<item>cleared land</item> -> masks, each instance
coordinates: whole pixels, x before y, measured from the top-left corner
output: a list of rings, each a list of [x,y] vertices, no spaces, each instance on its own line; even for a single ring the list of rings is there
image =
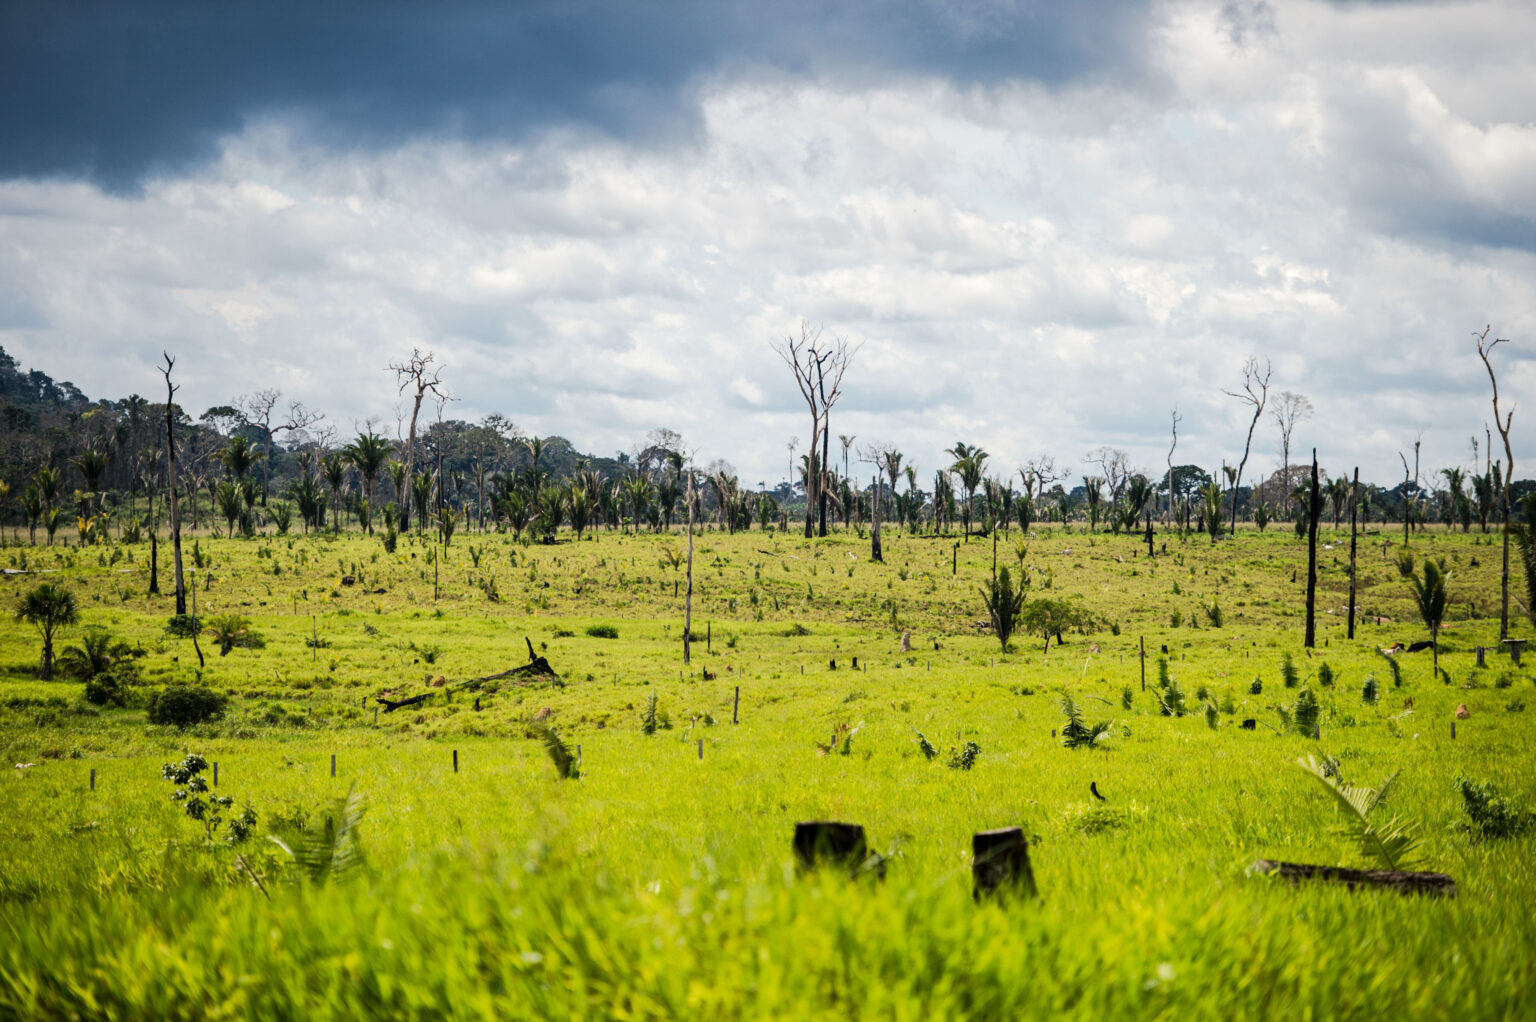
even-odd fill
[[[1093,619],[1059,645],[1022,633],[1006,656],[988,627],[979,589],[991,573],[993,541],[885,535],[885,564],[870,564],[866,540],[759,532],[696,536],[693,663],[681,665],[684,535],[618,534],[542,547],[461,532],[447,551],[411,535],[390,555],[375,537],[198,538],[197,612],[246,614],[265,645],[229,652],[165,634],[171,599],[146,597],[148,546],[4,548],[6,601],[44,580],[75,590],[84,619],[141,648],[140,688],[197,680],[234,697],[223,720],[185,730],[146,724],[143,707],[96,709],[76,681],[36,682],[37,633],[19,622],[0,630],[0,805],[0,1014],[25,1016],[387,1015],[537,1017],[1247,1017],[1522,1016],[1536,1008],[1536,877],[1530,835],[1488,840],[1467,831],[1458,774],[1528,798],[1536,789],[1529,725],[1535,652],[1520,669],[1500,649],[1475,666],[1475,646],[1497,646],[1499,549],[1493,536],[1415,533],[1414,554],[1444,558],[1453,575],[1437,679],[1428,652],[1399,654],[1400,684],[1378,647],[1428,638],[1394,562],[1401,531],[1361,536],[1358,637],[1346,640],[1348,535],[1322,531],[1316,650],[1301,649],[1307,548],[1284,526],[1222,542],[1160,534],[1167,553],[1149,560],[1140,540],[1057,526],[999,538],[997,563],[1030,568],[1033,598],[1068,599]],[[1401,770],[1387,812],[1419,825],[1418,865],[1456,878],[1454,900],[1285,884],[1247,874],[1256,858],[1369,867],[1318,784],[1292,765],[1306,754],[1334,757],[1351,783],[1373,785]],[[257,811],[256,834],[241,846],[211,845],[171,799],[159,767],[192,751],[220,764],[219,792]],[[367,865],[326,883],[302,882],[268,832],[297,844],[349,790],[367,801],[359,845]],[[884,881],[797,875],[789,847],[795,821],[858,821],[888,862]],[[975,904],[969,875],[972,832],[1016,823],[1028,831],[1039,900]],[[565,682],[464,684],[526,662],[525,635]],[[1110,734],[1093,750],[1062,747],[1064,693]],[[560,780],[534,727],[544,722],[581,753],[581,780]],[[1279,731],[1305,688],[1319,701],[1319,740]],[[1158,697],[1164,664],[1189,713],[1165,716]],[[375,716],[376,698],[430,693],[426,702]],[[945,765],[971,741],[980,749],[970,770]],[[161,587],[169,592],[169,547],[161,546]],[[659,727],[641,730],[654,693]]]

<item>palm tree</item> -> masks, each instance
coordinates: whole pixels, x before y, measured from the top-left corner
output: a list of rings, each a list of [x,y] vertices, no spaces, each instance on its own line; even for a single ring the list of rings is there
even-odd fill
[[[503,495],[498,502],[498,511],[505,518],[514,531],[514,538],[519,539],[529,520],[530,512],[528,503],[521,494],[515,491],[510,491]]]
[[[51,466],[45,466],[38,469],[34,474],[34,484],[41,502],[41,508],[44,513],[55,506],[60,492],[61,480],[59,471]]]
[[[256,450],[249,438],[242,436],[234,436],[228,440],[225,447],[216,453],[215,457],[224,467],[238,479],[243,479],[251,472],[257,462],[264,456]]]
[[[116,663],[131,656],[133,651],[127,643],[117,640],[106,628],[92,627],[87,629],[79,644],[66,647],[58,654],[55,665],[59,672],[65,676],[86,680],[111,670]]]
[[[1098,477],[1088,477],[1084,476],[1083,481],[1090,517],[1090,532],[1093,532],[1096,526],[1098,511],[1102,498],[1103,479]]]
[[[88,448],[70,462],[82,473],[88,491],[96,495],[95,500],[98,509],[101,504],[99,490],[101,478],[105,472],[109,461],[109,455],[105,452],[101,452]]]
[[[54,661],[53,640],[56,630],[75,624],[79,617],[77,600],[71,591],[52,583],[44,583],[29,591],[18,604],[15,615],[16,621],[29,623],[38,629],[43,641],[41,660],[38,675],[42,680],[50,680],[53,675]]]
[[[899,451],[892,449],[884,452],[880,457],[879,462],[884,469],[889,480],[891,492],[894,498],[898,481],[902,473],[903,454]]]
[[[579,485],[572,483],[566,501],[567,512],[571,526],[576,535],[578,541],[590,522],[591,504],[587,491]]]
[[[226,656],[235,646],[245,644],[254,634],[251,627],[251,621],[246,617],[232,613],[224,613],[207,617],[203,631],[214,639],[219,647],[221,657]]]
[[[638,533],[645,511],[648,507],[651,499],[651,487],[649,481],[635,474],[624,483],[623,495],[625,500],[631,508],[633,531]]]
[[[1004,564],[988,585],[981,589],[995,633],[999,639],[1003,653],[1008,652],[1009,640],[1021,618],[1026,594],[1027,575],[1016,591],[1013,587],[1009,568]]]
[[[418,533],[424,528],[429,516],[429,510],[432,492],[435,482],[434,470],[429,466],[425,466],[411,481],[411,489],[415,507],[418,524]]]
[[[1446,584],[1450,574],[1442,563],[1429,558],[1424,561],[1422,578],[1415,573],[1413,554],[1405,549],[1398,558],[1398,569],[1413,589],[1416,603],[1422,619],[1431,632],[1434,671],[1438,677],[1438,634],[1448,602],[1448,589]]]
[[[346,458],[357,468],[364,482],[364,498],[363,511],[364,525],[368,533],[372,534],[371,517],[374,487],[378,472],[385,466],[392,446],[388,440],[370,431],[358,434],[357,439],[345,449]],[[418,512],[424,517],[425,510]]]
[[[1213,547],[1221,529],[1220,520],[1221,516],[1223,492],[1219,482],[1214,479],[1199,488],[1198,493],[1203,499],[1206,525]]]
[[[411,496],[407,488],[406,465],[398,459],[393,459],[388,464],[387,469],[392,485],[398,513],[401,517],[400,527],[406,531],[409,527],[409,517]]]
[[[1517,506],[1524,520],[1513,522],[1511,530],[1517,545],[1518,558],[1524,572],[1525,584],[1525,597],[1523,603],[1525,614],[1532,624],[1536,626],[1536,492],[1526,494]]]
[[[228,526],[228,536],[233,537],[235,524],[241,513],[241,492],[234,482],[227,480],[218,482],[215,494],[215,498],[220,514],[226,518]]]
[[[949,470],[957,476],[966,492],[966,500],[964,506],[965,534],[968,539],[971,529],[972,503],[976,489],[980,486],[984,472],[984,465],[989,455],[982,448],[969,446],[958,441],[955,446],[946,451],[956,459]]]
[[[1343,509],[1349,504],[1352,487],[1351,481],[1343,476],[1339,476],[1328,483],[1327,490],[1327,495],[1333,507],[1334,525],[1334,532],[1338,531]]]
[[[334,452],[325,456],[321,462],[321,473],[331,493],[331,502],[333,510],[333,531],[339,532],[339,516],[342,504],[341,493],[346,483],[346,475],[349,465],[342,452]]]

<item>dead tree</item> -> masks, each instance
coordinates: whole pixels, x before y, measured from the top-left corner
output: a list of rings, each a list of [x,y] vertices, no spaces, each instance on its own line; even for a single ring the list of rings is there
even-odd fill
[[[440,379],[443,366],[435,364],[435,355],[430,351],[424,354],[414,346],[410,357],[403,362],[390,364],[386,369],[395,373],[399,393],[404,394],[408,388],[413,388],[413,401],[406,447],[406,484],[410,487],[414,468],[414,451],[418,416],[425,395],[430,392],[441,401],[447,398],[446,390]],[[399,510],[401,531],[410,527],[409,500],[404,500]],[[426,512],[423,508],[423,524]]]
[[[1173,455],[1177,444],[1177,430],[1181,419],[1176,406],[1171,413],[1171,441],[1167,459],[1167,467],[1166,484],[1168,492],[1168,518],[1170,522],[1176,521],[1174,505],[1174,494],[1172,484]]]
[[[306,429],[324,418],[324,413],[309,410],[299,401],[290,402],[286,418],[277,423],[273,422],[274,410],[282,392],[275,389],[263,389],[251,395],[240,398],[237,402],[245,414],[249,422],[261,430],[264,436],[264,447],[262,493],[262,506],[267,506],[270,469],[274,439],[277,433],[287,431],[295,432]]]
[[[174,426],[176,410],[174,395],[179,386],[171,384],[171,375],[174,365],[174,358],[163,352],[166,364],[161,370],[168,388],[166,411],[168,478],[170,486],[170,524],[172,536],[174,566],[176,615],[182,616],[186,615],[186,596],[183,569],[180,526],[178,478]]]
[[[1288,491],[1290,486],[1289,465],[1289,452],[1291,448],[1293,432],[1299,422],[1311,416],[1314,409],[1311,401],[1306,396],[1293,392],[1285,391],[1278,394],[1276,406],[1271,410],[1271,416],[1280,429],[1282,449],[1282,486]],[[1281,498],[1282,503],[1287,499],[1288,494],[1282,491]]]
[[[791,369],[812,416],[812,430],[808,470],[806,476],[807,503],[805,537],[811,538],[819,516],[819,536],[827,535],[827,498],[823,477],[829,454],[829,412],[841,395],[841,379],[859,348],[838,337],[830,345],[822,344],[820,327],[813,329],[806,320],[801,322],[799,337],[788,335],[782,345],[773,345],[773,349]]]
[[[1491,351],[1500,343],[1508,343],[1508,339],[1497,338],[1489,344],[1486,339],[1492,327],[1488,325],[1481,334],[1476,334],[1478,353],[1490,377],[1495,428],[1500,432],[1506,454],[1500,500],[1503,506],[1503,551],[1502,556],[1500,640],[1508,639],[1510,559],[1509,549],[1511,504],[1510,492],[1513,470],[1513,456],[1509,437],[1513,412],[1513,407],[1501,415],[1497,380],[1490,359]]]
[[[1223,391],[1228,395],[1253,406],[1253,413],[1246,437],[1244,453],[1238,465],[1231,485],[1230,502],[1230,531],[1234,537],[1237,517],[1236,507],[1237,493],[1251,448],[1252,433],[1263,413],[1267,400],[1267,392],[1272,372],[1272,365],[1266,360],[1262,374],[1256,357],[1250,356],[1243,366],[1243,388],[1241,392]]]

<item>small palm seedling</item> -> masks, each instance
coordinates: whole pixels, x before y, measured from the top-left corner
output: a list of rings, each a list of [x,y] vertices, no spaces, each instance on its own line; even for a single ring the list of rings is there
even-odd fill
[[[133,649],[126,643],[116,639],[106,629],[92,626],[86,629],[79,643],[64,648],[58,655],[55,666],[58,671],[67,677],[84,680],[110,671],[134,655]]]
[[[1309,686],[1299,690],[1296,702],[1286,715],[1291,729],[1298,735],[1305,737],[1313,737],[1316,731],[1321,708]]]
[[[834,753],[848,757],[851,753],[851,739],[862,726],[862,721],[857,725],[851,725],[846,722],[841,722],[833,728],[830,739],[828,743],[816,742],[819,753],[824,756]]]
[[[647,707],[642,716],[641,730],[644,735],[654,735],[661,726],[661,714],[658,709],[658,697],[653,690],[647,702]]]
[[[1281,672],[1285,688],[1296,688],[1299,683],[1299,673],[1289,652],[1283,653]]]
[[[1333,687],[1335,683],[1336,679],[1335,673],[1328,663],[1324,662],[1319,666],[1317,674],[1318,682],[1321,687]]]
[[[1362,699],[1365,704],[1375,705],[1379,697],[1379,685],[1375,676],[1370,674],[1366,679],[1362,687]]]
[[[234,613],[224,613],[208,617],[202,631],[212,637],[219,647],[221,656],[227,656],[230,651],[237,646],[245,647],[257,645],[260,639],[252,628],[250,619]]]
[[[1170,680],[1168,684],[1159,695],[1159,700],[1161,712],[1163,716],[1181,717],[1187,713],[1186,698],[1184,693],[1176,681]]]
[[[1377,789],[1349,785],[1338,774],[1336,766],[1331,769],[1311,755],[1296,761],[1298,767],[1315,778],[1335,801],[1340,813],[1340,822],[1336,832],[1349,836],[1360,848],[1361,853],[1369,857],[1382,869],[1399,870],[1412,861],[1421,847],[1421,841],[1416,835],[1417,826],[1393,816],[1384,821],[1376,820],[1377,811],[1388,799],[1398,774],[1394,773]]]
[[[270,834],[267,839],[284,852],[295,871],[293,879],[321,885],[333,880],[341,881],[359,874],[366,864],[362,848],[359,826],[366,809],[366,800],[353,786],[345,797],[335,801],[325,815],[323,825],[306,829],[286,840]]]
[[[546,751],[557,771],[557,776],[563,779],[580,779],[582,775],[579,761],[564,741],[547,724],[536,724],[532,729],[534,736],[542,741]]]
[[[1219,708],[1214,702],[1208,701],[1204,703],[1204,718],[1208,728],[1214,730],[1219,726],[1220,714]]]
[[[1438,676],[1438,635],[1448,603],[1448,592],[1447,581],[1450,575],[1443,561],[1424,559],[1422,577],[1415,572],[1413,554],[1405,550],[1399,555],[1398,570],[1411,586],[1420,615],[1430,632],[1434,674]]]
[[[938,751],[931,743],[921,732],[914,730],[919,750],[927,761],[931,761],[937,757]]]
[[[1003,652],[1007,653],[1011,636],[1018,626],[1023,612],[1027,582],[1027,574],[1021,581],[1021,585],[1015,590],[1008,567],[1003,565],[989,584],[981,589],[994,631],[1000,642]]]
[[[1395,656],[1379,649],[1376,654],[1383,659],[1389,666],[1392,676],[1393,687],[1401,687],[1402,680],[1401,673],[1401,666]]]
[[[1081,711],[1070,695],[1062,697],[1061,711],[1068,720],[1061,730],[1063,745],[1068,748],[1094,747],[1100,744],[1110,731],[1113,722],[1107,721],[1096,722],[1090,726],[1086,724]]]
[[[203,824],[207,840],[212,841],[216,830],[223,824],[228,823],[225,840],[231,844],[239,843],[248,837],[257,820],[254,810],[248,806],[238,814],[232,814],[226,821],[226,812],[234,806],[232,797],[210,795],[207,781],[201,774],[208,768],[208,761],[200,754],[190,753],[179,763],[162,765],[162,777],[177,786],[170,796],[171,800],[181,804],[187,816]]]

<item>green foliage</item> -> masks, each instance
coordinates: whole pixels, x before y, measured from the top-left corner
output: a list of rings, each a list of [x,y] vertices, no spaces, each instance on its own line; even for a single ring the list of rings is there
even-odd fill
[[[78,603],[73,592],[53,583],[43,583],[28,591],[17,604],[15,615],[17,621],[33,624],[44,642],[37,675],[44,680],[52,679],[54,665],[53,641],[57,631],[76,623],[79,618]]]
[[[1461,796],[1464,810],[1471,823],[1461,825],[1479,838],[1492,839],[1516,836],[1530,828],[1536,821],[1536,814],[1526,809],[1517,799],[1502,795],[1490,782],[1473,780],[1459,773],[1452,782],[1455,789]]]
[[[1516,543],[1517,560],[1521,567],[1524,581],[1523,593],[1517,598],[1531,624],[1536,625],[1536,491],[1526,493],[1518,505],[1518,517],[1512,517],[1510,525],[1511,534]]]
[[[283,837],[269,834],[268,839],[284,853],[293,871],[286,876],[292,881],[322,886],[332,881],[341,882],[360,878],[366,870],[366,859],[362,849],[360,824],[366,810],[366,800],[354,785],[345,797],[336,800],[324,814],[320,822]]]
[[[1381,868],[1391,870],[1403,869],[1412,861],[1420,849],[1421,841],[1415,835],[1417,827],[1394,816],[1381,823],[1372,819],[1374,812],[1387,801],[1397,776],[1393,774],[1378,789],[1350,786],[1338,775],[1336,768],[1330,770],[1312,755],[1296,761],[1298,767],[1316,779],[1339,807],[1341,822],[1336,831],[1349,837],[1358,845],[1361,852]]]
[[[926,760],[931,761],[937,757],[938,751],[925,736],[914,728],[914,732],[919,749]]]
[[[647,735],[654,735],[659,728],[658,709],[658,698],[654,689],[647,702],[647,707],[642,716],[641,733]]]
[[[1300,678],[1299,672],[1295,665],[1291,654],[1287,652],[1283,654],[1281,672],[1285,688],[1297,688]]]
[[[962,746],[952,751],[946,764],[950,769],[968,770],[972,769],[981,752],[980,746],[974,741],[968,741]]]
[[[1379,649],[1375,652],[1388,664],[1392,677],[1393,687],[1401,687],[1402,681],[1401,666],[1396,656],[1382,651]]]
[[[1326,688],[1333,687],[1335,683],[1335,676],[1333,670],[1326,661],[1320,664],[1317,674],[1319,686]]]
[[[1166,687],[1161,690],[1159,694],[1160,711],[1163,716],[1182,717],[1188,712],[1186,704],[1186,696],[1177,682],[1171,679]]]
[[[1085,724],[1081,711],[1069,694],[1062,698],[1060,709],[1067,720],[1061,729],[1062,743],[1066,748],[1092,748],[1099,745],[1108,735],[1113,723],[1109,721],[1096,722],[1092,726]]]
[[[590,625],[586,630],[586,634],[591,637],[607,639],[618,639],[618,631],[615,626],[604,624]]]
[[[981,589],[985,604],[988,610],[994,632],[1004,652],[1008,650],[1009,641],[1021,618],[1026,595],[1027,575],[1022,579],[1019,588],[1014,589],[1009,568],[1005,565],[999,569],[996,577]]]
[[[1310,687],[1302,687],[1298,694],[1296,702],[1290,710],[1290,722],[1295,733],[1303,737],[1313,737],[1318,723],[1321,708]]]
[[[1123,709],[1130,710],[1133,708],[1135,692],[1131,685],[1128,683],[1123,685],[1120,697],[1120,701]]]
[[[1405,549],[1400,553],[1397,563],[1398,571],[1410,584],[1420,616],[1430,631],[1432,640],[1436,641],[1448,602],[1448,580],[1450,575],[1443,558],[1438,561],[1427,557],[1423,563],[1422,577],[1415,573],[1413,553]]]
[[[148,721],[152,724],[162,724],[183,728],[202,723],[223,715],[227,706],[228,698],[203,686],[183,685],[172,685],[158,692],[151,693],[146,704]]]
[[[1217,598],[1213,596],[1209,605],[1203,608],[1209,623],[1212,628],[1222,628],[1224,621],[1224,616],[1218,602]]]
[[[129,668],[135,651],[128,644],[116,639],[106,628],[92,627],[86,630],[79,643],[66,647],[59,653],[56,663],[57,670],[66,677],[77,679],[86,679],[112,670],[117,667]]]
[[[85,683],[83,695],[85,699],[94,705],[124,707],[131,702],[131,690],[118,675],[107,671],[90,676]]]
[[[1374,674],[1367,676],[1362,686],[1362,699],[1366,704],[1374,705],[1378,702],[1379,696],[1379,684]]]
[[[244,648],[258,648],[265,643],[257,632],[253,630],[250,619],[236,613],[221,613],[206,618],[203,633],[213,638],[218,647],[221,656],[227,656],[230,651],[238,646]]]
[[[557,777],[563,779],[580,779],[582,775],[579,763],[574,753],[552,728],[541,723],[534,726],[532,730],[534,737],[541,741],[549,758],[556,768]]]
[[[1219,709],[1215,703],[1207,700],[1203,705],[1204,718],[1208,728],[1215,730],[1219,725],[1220,719],[1220,713]]]
[[[177,786],[169,798],[181,805],[186,815],[204,826],[206,839],[211,841],[221,825],[228,824],[225,839],[228,844],[242,843],[250,834],[257,820],[254,810],[248,806],[238,814],[228,814],[235,801],[231,797],[213,795],[202,773],[208,768],[208,761],[200,754],[190,753],[180,762],[162,764],[161,777]]]

